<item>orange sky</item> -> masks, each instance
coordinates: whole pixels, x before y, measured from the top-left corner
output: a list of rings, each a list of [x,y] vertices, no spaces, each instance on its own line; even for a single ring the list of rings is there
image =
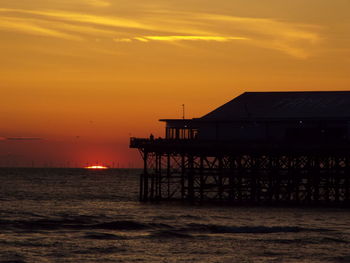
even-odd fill
[[[141,0],[29,0],[0,0],[0,82],[1,96],[0,121],[0,165],[27,165],[34,161],[35,165],[81,165],[98,161],[123,166],[140,164],[137,151],[128,149],[129,136],[147,137],[151,132],[157,136],[163,135],[163,125],[156,121],[161,118],[181,118],[181,104],[186,104],[187,117],[199,117],[245,91],[300,90],[348,90],[350,82],[350,2],[346,0],[248,0]],[[39,137],[43,140],[6,140],[5,137]]]

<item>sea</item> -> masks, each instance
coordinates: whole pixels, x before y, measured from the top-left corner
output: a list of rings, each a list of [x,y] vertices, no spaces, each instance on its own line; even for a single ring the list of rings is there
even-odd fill
[[[0,263],[83,262],[208,262],[214,263],[283,262],[334,262],[341,263],[350,262],[350,210],[342,208],[304,207],[250,207],[222,205],[197,205],[182,203],[139,203],[138,198],[138,176],[141,171],[136,169],[117,169],[101,170],[71,169],[1,168],[0,173]]]

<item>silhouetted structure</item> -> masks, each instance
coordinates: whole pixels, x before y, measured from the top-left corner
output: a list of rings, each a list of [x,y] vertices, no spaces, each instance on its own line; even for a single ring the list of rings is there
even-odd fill
[[[178,199],[195,201],[216,200],[223,200],[235,203],[267,203],[315,204],[350,203],[350,92],[249,92],[241,95],[199,119],[162,119],[166,124],[166,135],[164,139],[147,139],[131,138],[130,147],[140,149],[144,162],[144,171],[140,178],[140,201]]]

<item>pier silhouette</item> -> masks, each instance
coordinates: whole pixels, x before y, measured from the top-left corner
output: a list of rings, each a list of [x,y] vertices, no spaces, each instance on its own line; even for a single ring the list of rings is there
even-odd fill
[[[185,200],[198,202],[217,201],[238,204],[257,204],[330,205],[337,204],[350,205],[350,92],[343,91],[335,92],[247,92],[200,118],[186,119],[161,119],[166,125],[164,138],[153,139],[147,138],[130,138],[130,147],[139,149],[144,163],[143,172],[140,176],[140,201]]]

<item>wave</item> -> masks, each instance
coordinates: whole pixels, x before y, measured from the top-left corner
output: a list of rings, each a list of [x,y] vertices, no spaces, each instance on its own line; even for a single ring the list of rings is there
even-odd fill
[[[73,251],[75,252],[73,253],[85,255],[86,254],[112,254],[124,252],[127,252],[127,249],[125,248],[118,247],[112,246],[108,246],[110,247],[92,247],[88,249],[80,250]]]
[[[102,240],[125,240],[126,238],[126,237],[119,235],[111,234],[107,233],[95,232],[89,232],[83,237],[87,239]]]
[[[0,261],[0,263],[26,263],[26,261],[20,260],[3,260],[5,261]]]
[[[228,233],[247,234],[254,233],[258,234],[281,233],[291,233],[302,232],[319,231],[321,232],[329,230],[325,229],[311,229],[303,228],[295,226],[228,226],[208,224],[196,224],[192,223],[187,225],[188,226],[182,230],[187,231],[201,232],[216,233]]]
[[[41,243],[41,240],[31,241],[26,240],[24,241],[5,240],[0,240],[0,247],[1,245],[6,246],[25,247],[34,247],[38,248],[43,247],[48,247],[52,246],[51,244],[43,243]],[[0,262],[1,263],[1,260]]]
[[[206,219],[206,218],[202,216],[198,216],[190,215],[186,214],[188,215],[182,215],[177,217],[180,218],[189,219],[196,220],[201,220]]]
[[[66,229],[71,230],[105,230],[128,231],[141,231],[145,230],[156,231],[151,234],[152,236],[165,237],[171,236],[178,237],[184,237],[183,234],[195,233],[224,234],[261,234],[284,233],[313,232],[325,232],[331,230],[316,228],[306,228],[295,226],[233,226],[210,224],[191,223],[178,226],[155,222],[151,222],[147,223],[138,221],[128,220],[105,221],[103,222],[90,217],[77,217],[73,218],[61,218],[30,220],[0,220],[0,229],[9,230],[35,231],[58,230]],[[121,237],[104,235],[96,233],[92,235],[87,234],[87,238],[104,239],[116,239]]]
[[[344,256],[332,257],[328,259],[332,262],[338,263],[343,263],[350,262],[350,255],[346,255]]]
[[[112,221],[114,222],[109,222],[96,224],[88,226],[91,228],[101,229],[116,230],[141,230],[149,228],[150,227],[145,224],[134,221]]]
[[[306,238],[286,239],[280,238],[282,239],[270,239],[272,240],[266,239],[262,240],[263,242],[267,242],[285,244],[291,244],[295,243],[300,244],[321,244],[340,243],[346,244],[350,243],[348,240],[343,239],[339,238],[323,237],[306,237]]]
[[[174,227],[170,225],[162,223],[148,223],[149,226],[153,228],[169,229],[173,229]]]
[[[83,229],[95,229],[118,230],[141,230],[146,229],[151,227],[140,222],[132,221],[117,221],[98,223],[89,221],[91,220],[74,218],[76,219],[66,219],[52,219],[30,220],[0,220],[0,227],[3,229],[18,229],[30,231],[41,230],[47,230],[70,229],[80,230]]]
[[[190,238],[194,237],[188,234],[177,231],[163,230],[159,230],[161,231],[155,231],[149,235],[149,238],[158,238],[163,239],[172,238],[170,239],[177,238]]]

